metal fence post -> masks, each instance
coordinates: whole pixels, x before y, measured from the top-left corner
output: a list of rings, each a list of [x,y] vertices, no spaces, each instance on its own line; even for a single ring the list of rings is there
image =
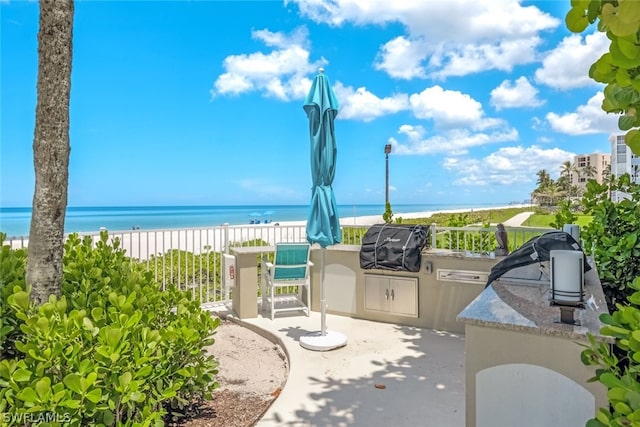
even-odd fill
[[[223,224],[223,226],[224,233],[223,242],[224,252],[228,255],[230,251],[229,246],[229,225],[230,224],[227,223]]]
[[[432,241],[431,244],[431,248],[436,249],[437,247],[437,243],[436,226],[437,228],[436,223],[432,223],[431,226],[431,237]]]

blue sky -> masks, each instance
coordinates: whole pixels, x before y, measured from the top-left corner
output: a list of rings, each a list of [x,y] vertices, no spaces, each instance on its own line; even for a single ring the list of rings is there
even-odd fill
[[[318,68],[324,67],[340,103],[336,127],[338,162],[334,188],[338,204],[383,204],[385,195],[385,143],[393,146],[389,160],[391,204],[464,203],[506,203],[526,200],[536,185],[536,172],[544,168],[557,178],[561,163],[580,153],[610,152],[608,137],[616,131],[617,118],[601,112],[602,86],[588,79],[588,68],[608,47],[607,38],[592,27],[582,35],[570,34],[563,23],[571,1],[486,1],[291,0],[280,1],[77,1],[75,10],[71,105],[69,206],[308,204],[311,192],[308,127],[302,104]],[[34,184],[32,149],[36,99],[38,3],[4,0],[0,2],[1,45],[0,206],[31,206]]]

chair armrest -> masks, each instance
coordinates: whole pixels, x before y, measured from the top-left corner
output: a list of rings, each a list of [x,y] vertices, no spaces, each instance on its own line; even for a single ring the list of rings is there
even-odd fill
[[[309,262],[308,260],[307,265],[310,267],[314,266],[314,263],[310,261]]]
[[[270,262],[266,261],[265,260],[265,264],[268,269],[272,269],[274,266],[274,264]]]

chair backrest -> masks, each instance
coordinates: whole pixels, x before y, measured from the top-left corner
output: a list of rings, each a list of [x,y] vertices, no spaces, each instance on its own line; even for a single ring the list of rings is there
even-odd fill
[[[308,264],[310,248],[310,243],[276,243],[273,280],[288,280],[303,279],[308,276]]]

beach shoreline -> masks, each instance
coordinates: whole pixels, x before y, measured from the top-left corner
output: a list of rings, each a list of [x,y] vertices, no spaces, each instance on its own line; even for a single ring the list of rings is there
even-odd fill
[[[532,207],[532,204],[512,204],[510,205],[472,208],[443,209],[439,210],[403,213],[393,214],[394,221],[397,218],[402,218],[403,222],[407,220],[427,218],[435,214],[452,214],[478,211],[499,210],[513,208],[523,208]],[[379,215],[371,215],[344,217],[339,218],[341,226],[369,226],[384,223],[382,213]],[[269,224],[257,224],[253,226],[263,227],[271,225],[284,226],[297,226],[306,225],[306,220],[298,221],[280,221]]]
[[[68,207],[65,218],[65,234],[74,233],[96,233],[103,227],[111,231],[211,228],[223,225],[241,226],[254,224],[268,226],[276,224],[304,224],[309,214],[309,205],[303,205],[195,206],[168,206],[140,206]],[[461,205],[441,203],[426,203],[424,204],[397,204],[393,206],[394,218],[402,217],[407,218],[421,217],[435,212],[473,210],[501,207],[500,203],[491,205],[477,204]],[[343,225],[367,225],[382,222],[382,215],[385,210],[383,205],[350,204],[350,205],[338,204],[337,209]],[[31,218],[31,208],[0,207],[0,230],[11,238],[28,237]]]
[[[143,260],[155,255],[161,255],[172,249],[186,250],[196,254],[212,251],[220,251],[228,244],[235,242],[257,241],[269,246],[282,241],[306,241],[305,219],[301,221],[283,221],[264,224],[223,225],[213,226],[165,228],[158,229],[110,230],[105,228],[109,235],[110,240],[118,238],[129,256]],[[464,208],[404,213],[394,215],[402,218],[404,223],[410,223],[410,219],[427,218],[436,213],[456,213],[513,208],[529,207],[531,205],[523,204],[498,207]],[[342,226],[366,227],[383,223],[382,215],[372,215],[340,218],[340,222]],[[28,237],[21,238],[8,238],[8,242],[13,248],[28,247]],[[100,238],[98,230],[90,232],[77,232],[81,236],[92,235],[95,242]]]

